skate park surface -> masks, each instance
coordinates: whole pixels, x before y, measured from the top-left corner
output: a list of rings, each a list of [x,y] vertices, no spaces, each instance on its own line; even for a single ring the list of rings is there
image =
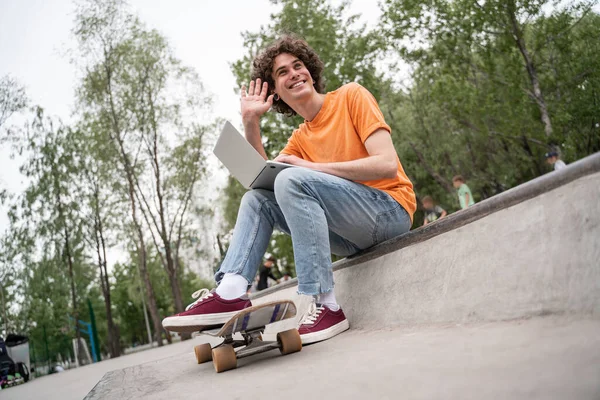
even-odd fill
[[[307,346],[299,353],[283,356],[275,351],[240,360],[237,369],[217,374],[210,363],[196,365],[192,346],[209,341],[206,336],[45,377],[0,393],[1,399],[139,399],[178,398],[252,399],[324,397],[332,398],[483,399],[600,399],[600,154],[595,154],[556,172],[549,173],[405,235],[334,264],[337,297],[351,323],[351,330],[323,343]],[[308,299],[296,295],[295,279],[254,295],[253,304],[282,299],[292,299],[304,310]],[[272,338],[275,332],[295,325],[298,321],[290,320],[266,331],[265,338]]]

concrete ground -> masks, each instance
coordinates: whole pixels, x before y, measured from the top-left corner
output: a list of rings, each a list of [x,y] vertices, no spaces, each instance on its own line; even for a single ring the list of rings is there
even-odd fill
[[[85,397],[89,392],[107,372],[137,365],[170,357],[176,355],[187,354],[198,339],[177,343],[163,347],[127,355],[59,373],[37,378],[25,384],[2,390],[0,394],[0,400],[32,400],[36,399],[53,400],[79,400]]]
[[[197,366],[191,347],[179,348],[172,357],[153,361],[108,373],[86,399],[179,399],[202,398],[225,399],[304,399],[308,398],[353,399],[593,399],[600,399],[600,320],[551,316],[532,319],[490,323],[420,327],[416,329],[399,329],[372,331],[352,330],[326,342],[305,347],[302,352],[283,357],[276,351],[240,360],[237,369],[217,374],[210,363]],[[53,385],[38,398],[48,399],[48,392],[60,389]],[[80,398],[66,395],[60,399]],[[193,340],[200,344],[204,337]]]

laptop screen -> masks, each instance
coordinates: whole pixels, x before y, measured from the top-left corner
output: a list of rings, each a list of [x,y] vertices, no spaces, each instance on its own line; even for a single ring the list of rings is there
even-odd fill
[[[234,177],[246,188],[250,188],[250,186],[266,165],[266,161],[235,127],[227,120],[224,126],[213,150],[213,152],[225,166]]]

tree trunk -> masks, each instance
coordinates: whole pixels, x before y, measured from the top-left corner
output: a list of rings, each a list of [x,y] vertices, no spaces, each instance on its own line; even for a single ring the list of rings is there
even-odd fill
[[[123,141],[122,131],[119,125],[120,121],[115,109],[112,88],[112,71],[106,59],[104,64],[107,82],[106,93],[108,97],[110,110],[110,121],[112,125],[111,139],[116,142],[120,153],[120,160],[124,169],[126,178],[128,183],[129,197],[131,205],[131,211],[133,224],[139,241],[138,252],[138,259],[141,277],[144,283],[148,300],[148,306],[155,330],[155,337],[159,346],[163,346],[162,337],[162,327],[160,319],[155,295],[147,268],[147,259],[145,243],[141,226],[137,218],[134,177],[134,172],[129,160]]]
[[[73,266],[70,249],[69,232],[65,222],[64,230],[65,240],[65,255],[67,259],[68,269],[70,281],[71,291],[73,307],[73,314],[76,337],[77,344],[76,348],[78,353],[76,356],[79,361],[82,353],[80,348],[81,340],[81,334],[79,328],[79,316],[77,306],[76,290],[75,288]],[[59,212],[62,216],[62,207],[59,206]]]
[[[106,264],[106,250],[103,232],[103,227],[99,207],[99,189],[94,181],[94,236],[96,243],[96,247],[100,277],[101,288],[104,296],[107,322],[108,347],[112,359],[120,356],[119,336],[112,316],[110,286]]]
[[[80,349],[81,335],[79,328],[79,317],[77,305],[77,301],[72,258],[71,259],[70,238],[66,217],[64,213],[60,191],[60,185],[58,181],[58,173],[53,165],[52,167],[53,183],[55,191],[55,198],[57,206],[59,218],[63,223],[64,247],[64,256],[67,260],[68,273],[70,281],[73,312],[75,334],[77,346],[76,345],[77,352],[76,357],[79,361],[81,353]]]
[[[521,28],[516,18],[514,1],[510,0],[508,3],[507,12],[511,27],[513,38],[524,60],[527,73],[533,89],[530,94],[536,103],[540,112],[542,122],[544,126],[544,130],[547,137],[551,137],[553,130],[549,114],[543,95],[534,63],[527,49]]]
[[[166,265],[166,269],[170,280],[170,284],[174,300],[176,313],[184,312],[184,308],[181,291],[177,266],[173,260],[173,255],[169,236],[167,233],[167,226],[162,188],[160,163],[158,157],[158,137],[153,98],[151,91],[148,94],[148,104],[150,107],[150,118],[152,137],[152,148],[148,149],[154,165],[155,185],[156,193],[158,201],[158,210],[160,222],[160,229],[159,234],[165,250]]]
[[[101,229],[100,234],[102,249],[104,256],[103,260],[104,276],[105,283],[104,284],[107,289],[105,299],[107,318],[107,327],[109,332],[113,332],[109,338],[110,342],[111,359],[113,357],[119,357],[121,353],[120,342],[120,337],[118,328],[114,322],[112,315],[111,299],[109,278],[108,277],[106,255],[106,250],[105,243],[102,230]]]
[[[162,327],[157,305],[155,294],[150,279],[147,267],[147,260],[146,247],[142,229],[137,217],[134,189],[132,178],[128,172],[129,190],[129,194],[131,205],[133,223],[139,240],[138,257],[140,272],[145,288],[148,301],[148,307],[154,327],[154,335],[159,347],[163,345],[162,338]]]

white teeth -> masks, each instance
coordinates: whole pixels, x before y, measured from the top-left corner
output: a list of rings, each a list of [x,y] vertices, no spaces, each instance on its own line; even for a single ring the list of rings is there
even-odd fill
[[[299,85],[304,83],[304,81],[300,81],[290,87],[293,88],[298,87]]]

